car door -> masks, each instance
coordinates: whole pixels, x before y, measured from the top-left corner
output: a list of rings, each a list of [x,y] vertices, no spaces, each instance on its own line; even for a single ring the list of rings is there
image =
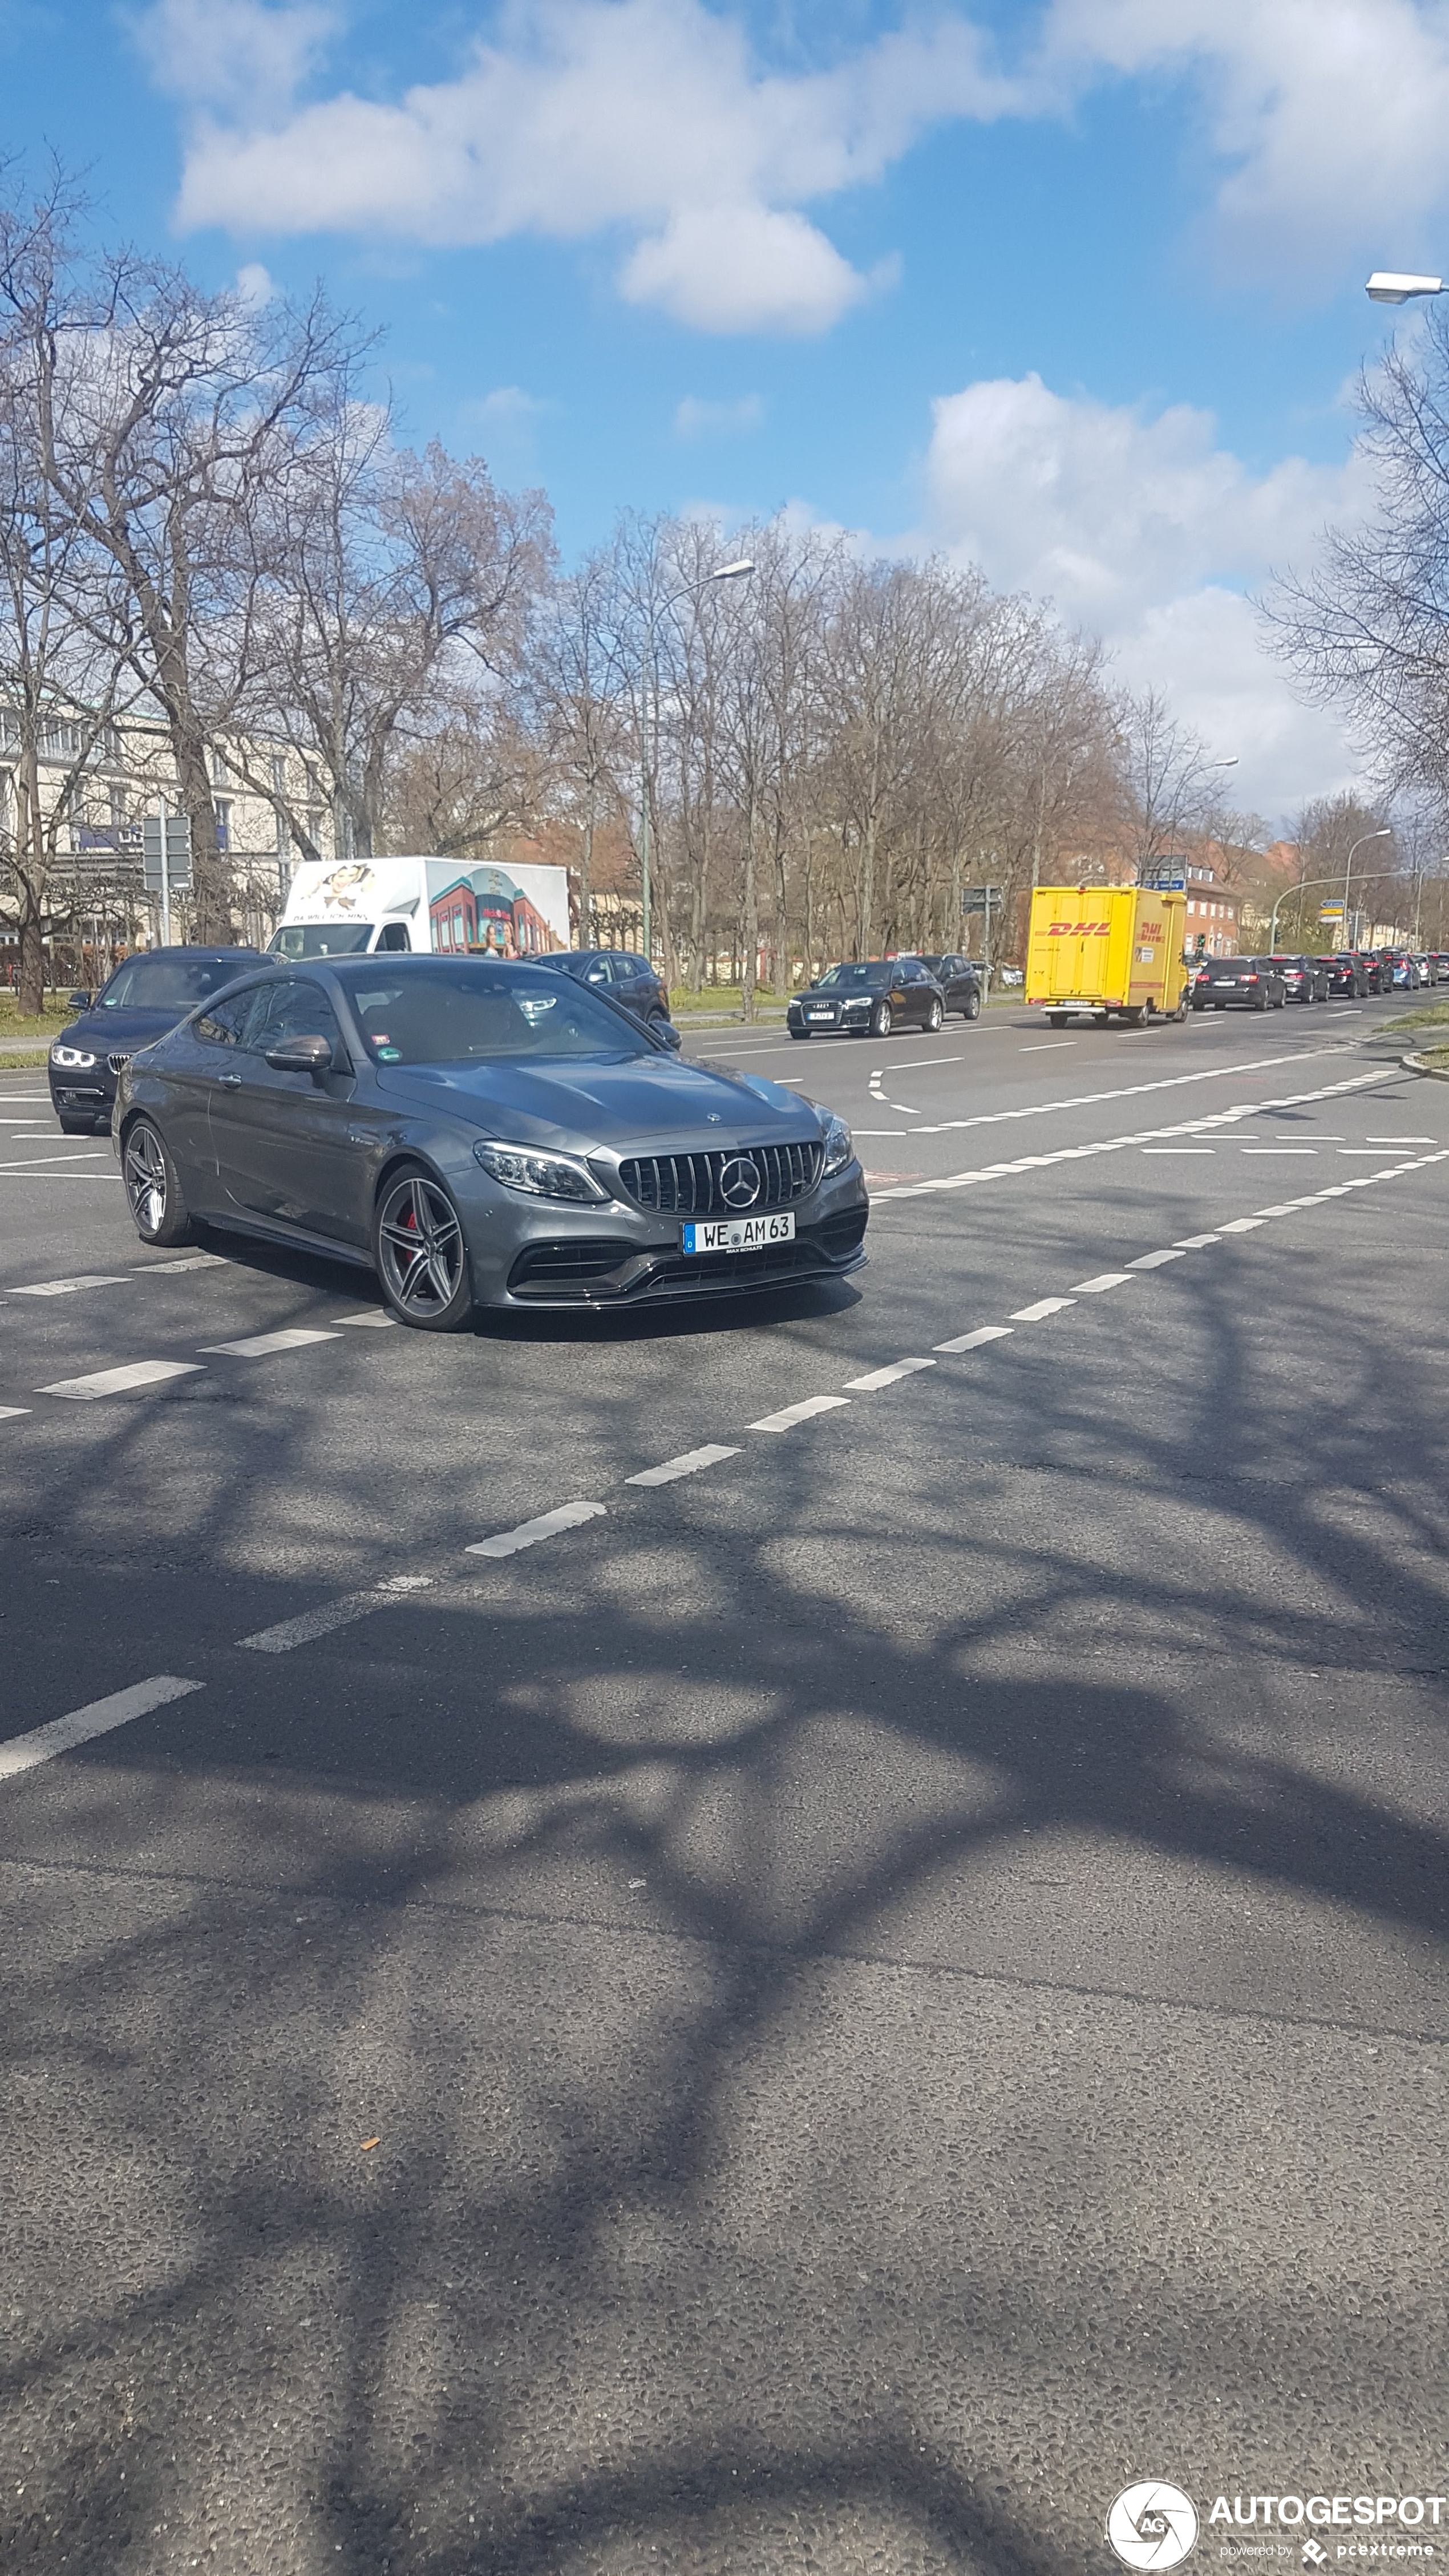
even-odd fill
[[[235,1068],[262,988],[252,983],[173,1032],[165,1051],[164,1077],[167,1099],[159,1121],[180,1173],[188,1202],[199,1215],[216,1205],[218,1196],[217,1167],[210,1108],[220,1086],[234,1087]]]
[[[614,997],[638,1017],[644,1017],[647,1005],[641,971],[642,961],[624,952],[609,952],[609,963],[613,981],[612,988]]]
[[[907,1003],[908,1013],[917,1026],[924,1028],[928,1022],[931,1004],[936,995],[933,981],[919,960],[904,961],[903,970],[906,981]]]
[[[366,1244],[365,1156],[349,1138],[356,1081],[330,997],[320,983],[308,976],[276,977],[262,989],[242,1046],[212,1092],[211,1125],[221,1193],[229,1211],[359,1247]],[[334,1068],[320,1083],[309,1073],[280,1070],[266,1063],[266,1052],[287,1037],[325,1035],[333,1046]]]

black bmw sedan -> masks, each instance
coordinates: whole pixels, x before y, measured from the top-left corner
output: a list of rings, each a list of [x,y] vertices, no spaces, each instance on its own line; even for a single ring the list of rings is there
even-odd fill
[[[672,1301],[839,1275],[862,1264],[869,1200],[848,1127],[835,1115],[758,1076],[681,1061],[674,1036],[658,1037],[611,1000],[541,965],[388,954],[268,971],[235,983],[122,1071],[115,1128],[129,1205],[144,1242],[178,1244],[198,1220],[372,1266],[394,1316],[424,1330],[459,1327],[476,1306],[602,1308]]]
[[[122,963],[95,995],[77,991],[69,999],[79,1016],[51,1045],[47,1064],[52,1104],[63,1132],[71,1135],[109,1129],[118,1073],[132,1053],[164,1034],[201,1001],[232,981],[258,958],[255,949],[176,945],[136,955]]]
[[[895,1027],[910,1025],[937,1032],[943,1024],[945,1005],[942,989],[919,957],[884,959],[833,964],[802,993],[791,998],[787,1012],[788,1033],[795,1040],[840,1031],[856,1035],[889,1036]]]

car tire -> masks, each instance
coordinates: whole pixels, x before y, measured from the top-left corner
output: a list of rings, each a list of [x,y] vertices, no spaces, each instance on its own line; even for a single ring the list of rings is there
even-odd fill
[[[974,1022],[979,1019],[981,1010],[981,1001],[979,990],[972,992],[962,1006],[961,1015],[964,1022]]]
[[[893,1014],[889,1001],[883,1000],[874,1007],[870,1022],[870,1033],[877,1038],[886,1038],[891,1034],[893,1026]]]
[[[457,1331],[471,1319],[474,1301],[468,1248],[458,1210],[444,1185],[417,1162],[397,1165],[386,1175],[374,1205],[371,1233],[373,1265],[386,1306],[398,1321],[416,1330]]]
[[[940,999],[934,999],[929,1006],[925,1024],[926,1032],[934,1035],[941,1029],[944,1018],[944,1008]]]
[[[126,1128],[122,1149],[123,1178],[131,1213],[140,1239],[146,1244],[170,1248],[192,1241],[192,1223],[177,1169],[159,1130],[148,1117],[135,1118]]]
[[[1066,1024],[1066,1014],[1058,1012],[1047,1012],[1046,1017],[1046,1024],[1053,1030],[1060,1030]]]

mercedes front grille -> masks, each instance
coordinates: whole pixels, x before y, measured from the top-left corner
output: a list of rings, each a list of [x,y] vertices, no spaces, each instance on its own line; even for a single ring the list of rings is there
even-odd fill
[[[820,1179],[824,1148],[818,1140],[804,1143],[633,1158],[620,1162],[620,1177],[624,1190],[642,1207],[651,1212],[682,1215],[753,1214],[792,1204],[807,1196]],[[760,1192],[744,1206],[720,1193],[720,1177],[724,1166],[740,1162],[754,1165],[760,1177]]]

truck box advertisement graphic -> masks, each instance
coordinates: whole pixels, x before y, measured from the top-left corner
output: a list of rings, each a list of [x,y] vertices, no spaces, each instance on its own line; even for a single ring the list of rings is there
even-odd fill
[[[377,948],[524,958],[570,947],[567,870],[553,866],[506,866],[427,857],[398,857],[367,860],[305,862],[296,871],[274,947],[289,956],[364,953]]]

